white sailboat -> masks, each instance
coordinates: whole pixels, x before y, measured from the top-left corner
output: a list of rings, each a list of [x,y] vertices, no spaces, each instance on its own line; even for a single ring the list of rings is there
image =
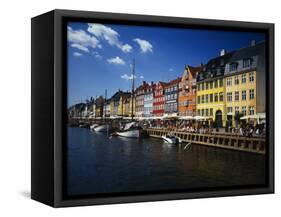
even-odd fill
[[[129,122],[131,123],[127,123],[122,130],[116,132],[116,135],[124,137],[133,138],[140,138],[141,134],[141,130],[137,125],[136,127],[136,122]]]
[[[133,118],[134,116],[133,112],[134,110],[133,105],[134,107],[134,87],[135,69],[135,62],[133,59],[133,65],[132,69],[133,73],[132,86],[132,112],[131,110],[132,117],[132,121],[126,124],[123,128],[124,129],[118,130],[120,131],[115,132],[115,135],[124,137],[133,138],[140,138],[141,136],[141,130],[139,126],[138,128],[136,121],[135,123]]]

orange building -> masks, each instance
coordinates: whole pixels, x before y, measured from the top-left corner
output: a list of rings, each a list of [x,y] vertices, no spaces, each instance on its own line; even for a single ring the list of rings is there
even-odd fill
[[[196,77],[198,72],[202,70],[202,66],[196,67],[194,67],[187,65],[186,66],[182,76],[181,81],[179,85],[179,115],[182,116],[195,116],[196,114]]]

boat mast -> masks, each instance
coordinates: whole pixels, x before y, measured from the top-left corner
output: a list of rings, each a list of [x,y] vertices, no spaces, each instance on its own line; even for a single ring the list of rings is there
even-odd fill
[[[134,116],[134,112],[133,114],[134,110],[134,89],[135,83],[134,85],[135,73],[135,59],[133,59],[132,68],[132,72],[133,76],[132,81],[132,104],[131,108],[132,108],[131,114],[132,120],[133,122]]]
[[[103,115],[105,121],[106,119],[106,108],[107,94],[107,89],[105,89],[104,103],[103,110]]]

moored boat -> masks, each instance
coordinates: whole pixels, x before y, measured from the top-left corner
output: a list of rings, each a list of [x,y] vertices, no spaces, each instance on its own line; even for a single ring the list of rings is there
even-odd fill
[[[136,122],[131,122],[126,124],[125,125],[121,130],[120,130],[116,132],[115,131],[115,135],[124,137],[133,138],[140,138],[141,136],[141,131],[140,127],[136,126]]]
[[[182,140],[179,138],[173,135],[168,135],[160,137],[167,143],[172,144],[178,144],[182,143]]]
[[[93,128],[94,131],[99,132],[106,132],[110,130],[111,129],[111,125],[107,124],[101,124],[103,125],[99,125]]]
[[[93,130],[95,130],[93,129],[100,125],[97,124],[94,124],[90,126],[90,129]]]
[[[134,120],[134,106],[132,106],[131,107],[131,117],[132,121],[128,123],[126,123],[124,127],[120,127],[120,130],[115,132],[115,133],[111,135],[118,136],[119,136],[131,138],[140,138],[141,136],[141,129],[138,125]],[[132,105],[134,104],[134,89],[135,71],[135,60],[133,60],[132,67],[132,76],[133,74],[132,83],[132,96],[131,96],[132,101]]]
[[[118,131],[115,133],[118,137],[119,136],[130,138],[140,138],[141,134],[141,130],[136,128],[137,129],[132,129],[125,131]]]

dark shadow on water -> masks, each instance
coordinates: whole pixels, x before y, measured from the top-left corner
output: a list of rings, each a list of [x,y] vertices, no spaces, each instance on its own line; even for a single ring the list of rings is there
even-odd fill
[[[20,195],[26,198],[30,199],[31,197],[31,193],[28,191],[23,191],[19,192]]]

